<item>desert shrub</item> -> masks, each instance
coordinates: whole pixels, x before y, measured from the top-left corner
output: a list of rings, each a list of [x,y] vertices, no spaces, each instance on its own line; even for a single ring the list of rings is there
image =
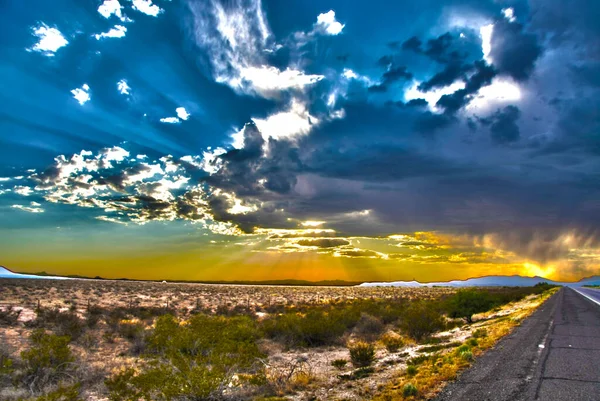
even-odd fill
[[[122,337],[132,342],[144,336],[144,325],[140,323],[121,322],[117,327],[117,333]]]
[[[76,313],[69,311],[62,312],[57,308],[40,308],[36,310],[36,318],[33,320],[27,323],[27,326],[41,328],[50,329],[60,336],[68,336],[75,341],[83,332],[85,327],[83,321],[78,317]]]
[[[154,328],[147,337],[147,350],[145,355],[149,360],[143,369],[137,372],[131,369],[124,370],[105,381],[112,400],[135,399],[169,400],[176,399],[205,399],[218,396],[232,379],[233,374],[261,375],[262,367],[256,364],[256,359],[264,356],[259,352],[256,341],[260,336],[254,321],[247,317],[236,317],[226,318],[217,316],[195,315],[183,325],[172,315],[165,315],[158,318]]]
[[[331,364],[332,366],[340,370],[344,368],[346,366],[348,361],[344,359],[336,359],[331,362]]]
[[[341,337],[347,329],[347,326],[342,319],[319,310],[309,312],[304,316],[294,313],[288,313],[267,319],[262,322],[263,329],[267,337],[275,339],[284,343],[290,346],[313,346],[328,345],[338,343]]]
[[[367,339],[372,339],[381,334],[385,327],[381,320],[367,313],[362,312],[356,325],[354,331],[358,336]]]
[[[472,334],[472,337],[475,338],[482,338],[487,337],[487,330],[483,328],[478,328],[480,329],[476,329]]]
[[[363,342],[358,342],[348,347],[352,364],[356,367],[365,367],[370,366],[374,362],[375,358],[375,349],[373,345],[369,343]]]
[[[426,302],[414,302],[406,309],[399,324],[400,328],[412,338],[419,341],[444,328],[444,319],[440,312],[434,309],[431,305]]]
[[[14,362],[10,355],[8,348],[4,343],[0,343],[0,388],[4,388],[9,386],[12,380],[11,374],[13,373],[14,367]]]
[[[387,333],[382,336],[380,340],[385,347],[391,354],[396,352],[405,345],[405,341],[401,336],[391,333]]]
[[[467,361],[472,361],[474,358],[473,354],[471,350],[468,350],[461,352],[459,355],[461,358]]]
[[[402,395],[405,397],[416,396],[418,393],[416,386],[411,383],[408,383],[404,385],[402,391]]]
[[[476,338],[469,338],[471,339],[467,340],[467,344],[472,347],[475,347],[479,345],[479,344]]]
[[[18,323],[18,319],[21,313],[21,310],[15,310],[12,306],[8,306],[4,309],[0,309],[0,326],[13,326]]]
[[[472,317],[474,314],[488,311],[493,308],[497,304],[491,295],[487,291],[471,289],[461,289],[448,300],[448,312],[450,317],[466,319],[467,323],[472,323]]]
[[[97,340],[93,333],[89,332],[86,332],[79,338],[78,343],[86,349],[89,350],[96,348],[97,342]]]
[[[74,360],[68,345],[70,341],[69,336],[60,336],[53,334],[48,334],[42,329],[36,329],[31,333],[30,338],[32,345],[30,348],[21,352],[21,357],[25,366],[25,371],[22,378],[24,383],[30,387],[39,390],[43,389],[47,384],[56,382],[68,372],[72,368],[71,364]]]
[[[48,368],[59,369],[63,369],[65,365],[73,360],[70,350],[68,346],[70,339],[68,336],[60,336],[52,334],[48,334],[42,329],[36,329],[31,334],[30,339],[33,346],[29,349],[21,352],[21,357],[25,363],[29,371],[34,373],[41,369]]]
[[[66,386],[60,385],[57,389],[39,397],[34,400],[36,401],[84,401],[80,396],[80,389],[81,385],[78,383],[70,386]]]
[[[418,373],[418,369],[416,366],[412,365],[408,365],[406,371],[407,375],[412,376],[416,375]]]
[[[87,309],[85,317],[85,323],[87,327],[92,328],[96,327],[103,313],[103,309],[97,306],[92,305],[87,308]]]

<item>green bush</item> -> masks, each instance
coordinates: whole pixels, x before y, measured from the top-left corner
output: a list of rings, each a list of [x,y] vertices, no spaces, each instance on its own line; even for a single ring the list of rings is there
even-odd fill
[[[339,314],[325,312],[321,310],[313,310],[303,316],[296,313],[288,313],[268,319],[264,320],[262,325],[266,336],[280,341],[290,346],[314,346],[329,345],[339,343],[341,337],[347,329],[348,325]]]
[[[416,396],[418,393],[416,386],[411,383],[408,383],[403,386],[402,393],[404,397]]]
[[[196,399],[219,398],[220,394],[229,382],[233,374],[245,374],[257,377],[262,374],[262,367],[255,361],[264,356],[258,349],[256,341],[260,336],[254,321],[248,317],[231,317],[209,316],[198,314],[182,325],[173,315],[165,315],[158,318],[154,328],[147,337],[146,344],[148,363],[139,373],[129,368],[108,379],[105,383],[110,392],[110,400],[137,399],[155,400]]]
[[[448,312],[450,317],[466,319],[467,323],[472,323],[472,316],[477,313],[487,312],[493,308],[497,303],[487,291],[472,289],[461,289],[448,300]]]
[[[474,357],[471,350],[467,350],[462,352],[458,355],[463,359],[468,361],[472,361],[474,358]]]
[[[421,301],[423,302],[414,302],[406,309],[399,324],[400,328],[416,341],[419,341],[444,328],[444,319],[440,312],[436,310],[429,303]]]
[[[63,371],[67,369],[69,363],[73,361],[72,355],[68,345],[70,341],[69,336],[60,336],[52,334],[48,334],[42,329],[36,329],[31,334],[30,339],[32,343],[32,348],[21,352],[21,357],[25,363],[27,369],[30,374],[35,374],[44,369],[51,369],[55,371]]]
[[[356,367],[365,367],[370,366],[374,362],[375,358],[375,349],[373,345],[368,343],[362,342],[358,342],[348,347],[352,364]]]
[[[418,369],[416,366],[412,365],[408,365],[406,371],[407,375],[412,376],[416,375],[418,373]]]
[[[69,336],[72,340],[76,340],[84,331],[85,326],[83,320],[78,317],[76,313],[69,311],[62,312],[57,308],[41,308],[36,310],[36,319],[33,320],[27,323],[27,326],[39,328],[50,329],[60,336]]]

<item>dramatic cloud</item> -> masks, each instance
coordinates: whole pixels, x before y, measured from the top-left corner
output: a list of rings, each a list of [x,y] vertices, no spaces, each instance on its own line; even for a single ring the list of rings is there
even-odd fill
[[[178,244],[178,254],[186,254],[190,242],[201,253],[206,242],[216,254],[236,246],[262,266],[267,254],[276,267],[316,260],[346,269],[343,274],[379,276],[392,271],[426,276],[447,272],[451,276],[505,272],[576,278],[600,268],[598,232],[600,208],[597,172],[600,168],[600,97],[598,8],[588,1],[576,0],[568,7],[554,0],[530,0],[526,5],[513,2],[445,2],[410,7],[404,2],[325,8],[318,4],[248,0],[187,0],[181,3],[163,0],[103,0],[83,9],[71,0],[62,22],[36,7],[0,17],[15,45],[8,47],[4,72],[5,109],[0,117],[1,160],[0,198],[6,230],[25,224],[48,236],[75,220],[83,235],[101,225],[109,231],[144,232]],[[11,19],[33,23],[32,33],[19,31]],[[189,241],[170,234],[190,230]],[[161,245],[156,252],[171,252]]]
[[[536,61],[539,57],[542,51],[534,34],[525,32],[524,28],[521,24],[504,20],[500,20],[494,24],[491,38],[489,56],[493,64],[501,74],[507,74],[516,80],[521,81],[528,79],[532,72]]]
[[[212,72],[217,82],[225,83],[237,91],[248,93],[255,93],[268,98],[278,97],[281,91],[294,90],[301,91],[306,87],[314,84],[324,78],[324,75],[308,74],[290,65],[283,70],[275,66],[268,65],[266,56],[275,44],[271,40],[272,36],[259,0],[248,1],[236,0],[225,6],[215,0],[210,0],[208,4],[191,2],[189,6],[194,16],[194,37],[199,47],[207,53]],[[334,22],[327,28],[335,31],[336,23]]]
[[[497,143],[503,144],[517,141],[520,137],[519,127],[516,123],[520,115],[520,112],[518,108],[514,106],[508,106],[502,110],[499,110],[492,118],[493,121],[490,126],[491,136],[493,140]]]

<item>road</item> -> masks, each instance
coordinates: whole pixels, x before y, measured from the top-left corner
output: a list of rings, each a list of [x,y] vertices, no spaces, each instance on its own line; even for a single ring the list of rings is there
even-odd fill
[[[570,288],[563,288],[553,296],[509,335],[504,338],[491,350],[481,357],[454,382],[450,383],[435,400],[439,401],[529,401],[533,400],[550,401],[600,401],[600,305],[592,301]],[[600,290],[585,289],[585,294],[593,298],[600,297]]]

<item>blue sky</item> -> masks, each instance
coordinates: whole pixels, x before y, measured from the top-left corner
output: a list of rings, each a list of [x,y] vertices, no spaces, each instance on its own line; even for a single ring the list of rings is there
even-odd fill
[[[307,1],[61,0],[2,3],[0,17],[0,239],[1,263],[30,270],[91,271],[101,275],[103,262],[118,260],[138,278],[149,261],[131,260],[158,251],[160,262],[178,265],[177,278],[203,277],[202,270],[221,262],[231,244],[242,244],[236,263],[254,258],[277,269],[276,277],[412,278],[419,267],[429,266],[432,280],[498,272],[538,273],[561,279],[574,279],[598,272],[598,191],[600,100],[600,6],[591,0],[575,0],[567,8],[557,0],[503,1],[443,1],[397,2]],[[324,266],[342,260],[352,267],[329,273]],[[182,260],[182,250],[172,244],[185,244],[185,250],[199,255]],[[223,278],[239,278],[226,263]],[[290,271],[290,258],[301,265],[300,272]],[[255,277],[270,278],[271,270]]]

